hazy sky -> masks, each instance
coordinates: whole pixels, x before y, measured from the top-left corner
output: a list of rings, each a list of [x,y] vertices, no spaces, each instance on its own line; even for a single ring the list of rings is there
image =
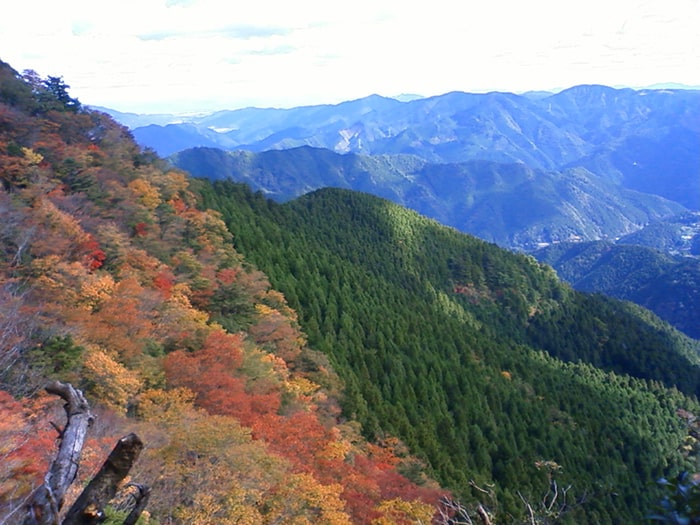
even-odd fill
[[[700,86],[700,0],[483,0],[478,3],[467,0],[358,0],[338,2],[331,0],[62,0],[22,0],[5,7],[0,18],[0,58],[18,70],[33,69],[43,76],[63,76],[71,94],[85,104],[101,105],[124,111],[145,112],[183,112],[238,108],[243,106],[278,107],[338,102],[377,93],[388,97],[407,92],[430,96],[451,91],[514,91],[562,88],[584,83],[639,87],[668,81]]]

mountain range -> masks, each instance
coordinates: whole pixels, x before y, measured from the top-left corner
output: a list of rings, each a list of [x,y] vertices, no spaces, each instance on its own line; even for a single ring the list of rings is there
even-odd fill
[[[360,155],[352,153],[340,154],[328,150],[305,146],[286,150],[271,150],[258,153],[243,151],[228,151],[203,147],[184,150],[171,156],[170,162],[196,176],[214,180],[230,178],[245,183],[268,196],[282,202],[322,187],[346,188],[374,194],[415,210],[444,224],[507,248],[529,251],[553,243],[574,240],[614,239],[638,230],[644,226],[680,214],[686,210],[682,205],[659,196],[626,189],[582,167],[570,168],[560,172],[532,168],[522,163],[504,163],[482,160],[445,164],[430,163],[414,155]]]
[[[577,86],[558,93],[482,94],[455,93],[404,102],[375,96],[332,106],[312,106],[284,110],[251,108],[190,118],[164,126],[163,117],[132,130],[138,141],[170,156],[171,163],[200,178],[238,180],[282,203],[323,187],[348,188],[384,197],[455,228],[510,249],[532,252],[547,246],[549,250],[536,253],[576,287],[638,302],[696,338],[697,312],[695,263],[679,261],[685,272],[671,272],[675,255],[696,255],[700,244],[700,222],[695,211],[700,207],[700,91],[667,88],[636,90],[591,85]],[[597,249],[614,244],[613,252],[631,252],[624,244],[652,247],[668,255],[666,264],[656,264],[662,254],[637,248],[633,266],[623,265],[626,277],[614,287],[591,275],[615,275],[622,272],[620,257],[591,258],[591,252],[570,243],[594,242]],[[630,282],[642,283],[646,292],[630,289]]]
[[[142,435],[145,446],[128,479],[151,493],[143,520],[162,523],[351,524],[454,522],[527,523],[552,521],[609,525],[643,521],[663,495],[653,482],[695,467],[694,448],[685,446],[689,431],[679,414],[700,413],[700,345],[642,307],[600,295],[573,291],[548,265],[448,227],[386,199],[350,189],[322,188],[280,204],[240,183],[193,178],[137,144],[129,132],[105,114],[87,110],[69,96],[63,83],[23,77],[0,61],[0,405],[1,409],[0,520],[9,524],[33,521],[27,498],[50,477],[43,474],[56,442],[63,442],[61,406],[40,390],[50,381],[69,382],[81,390],[80,412],[95,409],[82,457],[71,455],[72,465],[80,461],[81,483],[98,470],[111,445],[127,432]],[[113,522],[129,521],[128,493],[104,509]]]
[[[596,85],[581,85],[545,97],[500,93],[474,94],[459,92],[402,102],[376,95],[335,105],[308,106],[288,109],[252,108],[218,112],[202,116],[180,117],[179,123],[138,126],[132,130],[138,142],[166,156],[190,147],[205,146],[229,150],[240,149],[257,152],[305,145],[329,149],[338,153],[381,154],[411,154],[433,163],[455,163],[476,160],[526,164],[530,168],[548,171],[582,167],[622,187],[663,196],[693,210],[700,209],[700,151],[697,144],[700,130],[700,91],[673,89],[645,90],[617,89]]]

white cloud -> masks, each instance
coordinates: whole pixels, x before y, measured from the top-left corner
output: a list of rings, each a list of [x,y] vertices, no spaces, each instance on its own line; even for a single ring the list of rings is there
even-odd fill
[[[639,85],[670,81],[698,84],[700,0],[591,0],[578,4],[556,0],[494,0],[480,3],[437,0],[426,3],[385,0],[360,0],[346,4],[317,0],[257,0],[244,5],[223,0],[123,0],[111,3],[82,0],[64,2],[29,0],[17,3],[0,20],[0,57],[18,69],[33,68],[43,75],[62,75],[80,101],[136,111],[189,110],[256,105],[291,105],[332,102],[364,96],[376,92],[387,95],[409,92],[431,95],[453,90],[518,90],[564,87],[579,83]]]

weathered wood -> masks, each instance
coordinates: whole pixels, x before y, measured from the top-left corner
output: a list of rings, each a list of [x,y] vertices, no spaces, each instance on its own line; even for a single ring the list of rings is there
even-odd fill
[[[123,523],[123,525],[135,525],[138,519],[145,509],[151,494],[151,489],[146,486],[138,484],[133,484],[137,490],[137,493],[134,497],[135,501],[135,505]]]
[[[63,429],[52,423],[59,434],[59,444],[57,453],[49,468],[43,484],[32,493],[25,507],[24,525],[59,525],[59,516],[67,490],[76,478],[82,451],[88,430],[94,418],[89,409],[89,405],[82,392],[69,384],[55,381],[45,387],[47,392],[61,397],[65,402],[64,407],[68,421]],[[104,507],[115,495],[119,486],[130,470],[143,448],[143,443],[133,432],[119,440],[100,470],[71,507],[62,522],[63,525],[96,524],[104,520]],[[124,525],[134,525],[145,508],[150,495],[150,488],[136,484],[138,491],[134,507],[125,521]]]
[[[130,470],[143,448],[143,443],[136,434],[131,433],[119,440],[99,471],[84,490],[69,510],[63,521],[63,525],[84,525],[100,523],[104,516],[104,507],[116,494],[119,486]]]
[[[484,505],[479,504],[477,508],[477,513],[481,519],[484,524],[485,525],[491,525],[491,521],[488,513],[484,507],[482,506]]]
[[[65,402],[64,408],[66,413],[67,419],[66,425],[59,435],[60,442],[57,453],[45,477],[44,483],[33,492],[27,505],[24,521],[24,525],[57,525],[60,510],[67,490],[76,478],[82,451],[88,429],[94,418],[90,412],[89,405],[81,391],[68,384],[54,381],[45,388],[47,392],[61,397]]]

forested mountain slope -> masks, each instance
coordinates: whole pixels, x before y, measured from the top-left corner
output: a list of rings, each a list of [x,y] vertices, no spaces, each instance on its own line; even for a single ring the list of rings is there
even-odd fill
[[[560,243],[532,253],[536,258],[554,267],[561,278],[572,284],[574,288],[584,291],[604,293],[609,296],[632,301],[651,310],[683,332],[696,339],[700,339],[700,259],[691,257],[671,256],[648,247],[599,241],[588,243]]]
[[[357,423],[339,415],[342,384],[324,355],[311,349],[283,295],[271,287],[266,277],[233,248],[231,235],[217,213],[199,210],[187,177],[139,147],[127,131],[104,114],[84,110],[60,78],[21,75],[0,61],[0,523],[25,523],[27,496],[41,483],[64,420],[59,402],[41,393],[49,379],[69,382],[83,390],[95,417],[87,438],[74,490],[66,495],[66,509],[120,437],[135,431],[146,445],[128,480],[151,487],[149,504],[140,524],[372,524],[429,522],[445,492],[425,475],[421,461],[408,453],[404,444],[388,434],[373,443],[361,438]],[[113,523],[121,523],[126,516],[113,507],[107,509]]]
[[[673,255],[700,256],[700,212],[687,212],[661,221],[652,223],[633,233],[620,238],[615,242],[619,244],[637,245],[655,249],[659,251]]]
[[[694,406],[699,386],[698,345],[647,312],[628,303],[576,292],[559,282],[552,270],[527,256],[516,255],[421,217],[406,209],[369,195],[339,189],[320,190],[281,206],[232,182],[200,182],[205,206],[220,210],[232,234],[237,249],[266,272],[296,310],[311,345],[327,354],[346,385],[343,413],[362,422],[366,436],[396,434],[426,460],[439,480],[467,500],[485,498],[476,487],[493,486],[500,516],[523,516],[524,508],[520,496],[537,499],[546,488],[546,461],[555,461],[557,481],[571,484],[584,503],[568,516],[572,523],[640,522],[651,502],[650,484],[674,462],[679,436],[675,410],[681,405]]]

